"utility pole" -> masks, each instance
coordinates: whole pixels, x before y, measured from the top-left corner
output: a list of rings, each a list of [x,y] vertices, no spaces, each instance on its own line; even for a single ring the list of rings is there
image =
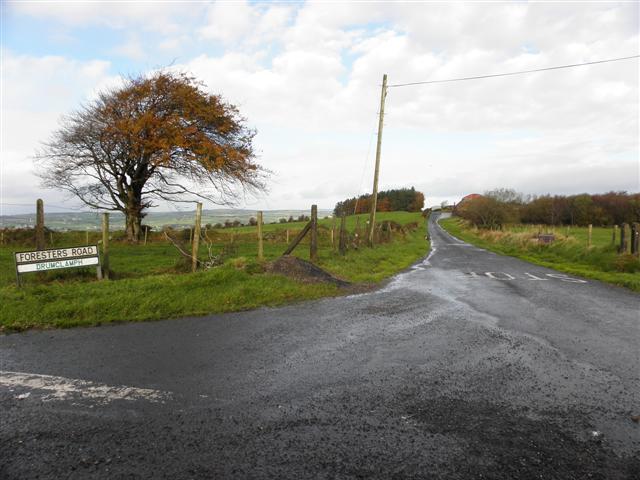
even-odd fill
[[[387,75],[384,73],[382,88],[380,105],[379,118],[377,137],[376,159],[374,177],[372,198],[368,236],[368,242],[369,246],[373,246],[374,240],[375,222],[377,203],[378,185],[379,171],[381,152],[381,146],[383,126],[385,101],[387,93]]]

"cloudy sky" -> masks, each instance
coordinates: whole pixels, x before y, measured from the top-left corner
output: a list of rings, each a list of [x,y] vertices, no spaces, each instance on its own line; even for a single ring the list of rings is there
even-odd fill
[[[191,72],[211,90],[237,105],[258,132],[256,142],[260,164],[272,171],[267,195],[246,199],[244,205],[255,209],[308,208],[312,203],[331,209],[337,200],[371,190],[381,78],[387,72],[391,84],[507,72],[635,55],[640,51],[638,2],[505,3],[283,2],[7,2],[2,3],[1,201],[3,214],[32,210],[35,198],[42,197],[49,206],[79,206],[58,192],[40,189],[33,175],[32,155],[54,130],[61,115],[72,111],[102,88],[117,83],[119,75],[140,74],[169,66]],[[567,193],[639,190],[639,61],[630,60],[600,65],[474,81],[391,88],[387,98],[380,181],[381,189],[414,186],[425,193],[428,205],[497,187],[510,187],[526,193]]]

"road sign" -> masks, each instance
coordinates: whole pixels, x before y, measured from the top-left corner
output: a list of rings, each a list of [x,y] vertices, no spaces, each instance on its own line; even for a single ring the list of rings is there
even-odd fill
[[[99,271],[100,260],[98,246],[95,245],[57,249],[39,250],[34,251],[18,252],[15,253],[16,272],[17,276],[18,284],[20,284],[20,279],[19,275],[25,273],[45,271],[59,269],[84,267],[91,266],[98,266]]]

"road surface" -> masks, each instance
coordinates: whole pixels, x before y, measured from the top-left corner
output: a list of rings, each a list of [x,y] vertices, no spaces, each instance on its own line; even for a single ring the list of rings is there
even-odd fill
[[[0,479],[53,478],[366,478],[625,479],[640,478],[640,425],[631,419],[640,413],[640,296],[627,290],[577,278],[485,251],[453,238],[431,222],[433,248],[429,257],[375,292],[270,309],[197,318],[90,328],[30,332],[0,337]]]

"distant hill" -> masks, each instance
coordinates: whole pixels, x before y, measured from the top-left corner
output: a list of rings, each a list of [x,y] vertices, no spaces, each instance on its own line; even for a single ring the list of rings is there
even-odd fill
[[[45,225],[52,230],[100,230],[101,218],[99,213],[92,212],[50,213],[45,212]],[[183,212],[151,212],[143,219],[143,224],[149,225],[156,229],[160,229],[164,226],[185,227],[193,225],[196,211],[185,211]],[[244,224],[248,223],[250,218],[256,216],[256,210],[238,209],[212,209],[203,211],[202,225],[220,223],[224,224],[225,220],[233,221],[237,220]],[[35,213],[28,214],[0,216],[0,228],[33,227],[35,223]],[[292,216],[296,218],[301,215],[310,215],[310,210],[265,210],[263,214],[265,223],[277,222],[281,218],[288,218]],[[118,212],[112,212],[110,216],[110,226],[114,229],[124,229],[124,215]],[[318,214],[320,218],[332,215],[331,209],[319,209]]]

